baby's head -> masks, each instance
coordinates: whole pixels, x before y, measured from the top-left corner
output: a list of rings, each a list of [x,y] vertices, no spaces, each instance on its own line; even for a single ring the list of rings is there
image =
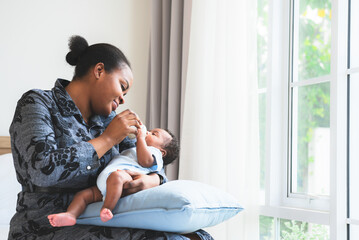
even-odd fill
[[[164,165],[167,165],[171,163],[178,157],[179,153],[179,145],[176,137],[168,130],[157,128],[151,130],[147,132],[146,137],[145,139],[148,146],[152,146],[159,149],[161,151],[163,159]]]

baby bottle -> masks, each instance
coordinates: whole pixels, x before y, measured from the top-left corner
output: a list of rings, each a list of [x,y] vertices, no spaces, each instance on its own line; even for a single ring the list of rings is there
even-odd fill
[[[132,139],[136,138],[136,134],[132,133],[131,133],[127,136],[131,139]],[[145,125],[141,125],[141,130],[145,132],[147,131],[147,129]],[[136,128],[135,126],[131,126],[131,127]]]

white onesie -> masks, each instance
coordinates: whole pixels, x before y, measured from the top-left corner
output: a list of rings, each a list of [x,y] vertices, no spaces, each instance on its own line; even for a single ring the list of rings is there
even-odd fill
[[[160,171],[163,167],[163,163],[162,154],[160,150],[154,147],[149,146],[150,151],[154,159],[154,163],[151,167],[147,168],[143,167],[138,163],[137,158],[136,147],[130,148],[123,151],[118,155],[114,157],[100,174],[97,179],[97,185],[101,192],[104,197],[106,194],[106,180],[110,174],[118,169],[125,170],[129,170],[143,174],[147,174],[152,172],[156,172]]]

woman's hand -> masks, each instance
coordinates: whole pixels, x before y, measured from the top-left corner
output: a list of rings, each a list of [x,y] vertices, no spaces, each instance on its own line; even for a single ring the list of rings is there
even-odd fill
[[[128,134],[133,133],[135,134],[137,130],[135,129],[140,127],[141,121],[137,115],[137,114],[132,111],[128,109],[115,116],[111,122],[107,127],[103,133],[98,137],[89,141],[93,146],[97,153],[99,159],[111,148],[115,145],[120,143]],[[132,128],[131,126],[135,126],[137,128]]]
[[[131,176],[133,180],[124,184],[123,192],[122,196],[126,196],[140,191],[146,189],[151,188],[157,186],[159,186],[160,180],[158,174],[154,173],[148,175],[134,172],[128,170],[124,170]]]
[[[102,135],[104,135],[112,140],[114,144],[112,145],[118,144],[127,136],[132,133],[136,135],[137,128],[140,128],[140,126],[142,123],[137,114],[132,111],[128,109],[124,111],[115,116]],[[136,128],[132,128],[131,126],[135,126]]]

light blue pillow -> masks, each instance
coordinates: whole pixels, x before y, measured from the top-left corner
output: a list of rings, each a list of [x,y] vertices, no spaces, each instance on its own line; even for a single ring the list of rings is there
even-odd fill
[[[231,195],[219,189],[209,185],[194,181],[184,180],[177,180],[168,182],[160,186],[145,190],[129,196],[121,198],[113,211],[114,217],[105,223],[100,220],[99,213],[103,203],[97,202],[89,205],[84,213],[77,220],[77,224],[84,224],[117,227],[124,227],[146,229],[169,232],[187,233],[195,231],[199,229],[216,225],[234,216],[243,209],[236,199]]]

